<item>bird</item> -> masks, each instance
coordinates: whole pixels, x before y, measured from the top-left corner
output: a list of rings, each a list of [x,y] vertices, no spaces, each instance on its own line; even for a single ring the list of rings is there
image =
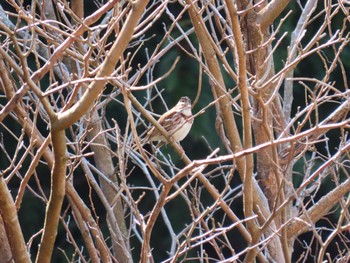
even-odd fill
[[[175,106],[166,112],[159,118],[158,122],[173,138],[176,142],[180,142],[186,137],[190,130],[194,121],[192,115],[191,106],[191,102],[190,98],[186,97],[182,97]],[[150,142],[155,141],[160,141],[168,144],[168,141],[160,132],[156,127],[153,127],[148,131],[146,139]]]

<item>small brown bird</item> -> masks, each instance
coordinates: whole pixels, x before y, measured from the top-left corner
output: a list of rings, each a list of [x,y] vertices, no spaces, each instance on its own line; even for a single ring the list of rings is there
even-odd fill
[[[176,105],[171,109],[165,113],[160,117],[158,121],[160,125],[162,125],[165,130],[173,137],[175,141],[179,142],[185,138],[189,132],[193,123],[191,108],[191,100],[187,97],[182,97]],[[150,141],[161,141],[167,143],[167,139],[153,126],[148,133],[147,140]]]

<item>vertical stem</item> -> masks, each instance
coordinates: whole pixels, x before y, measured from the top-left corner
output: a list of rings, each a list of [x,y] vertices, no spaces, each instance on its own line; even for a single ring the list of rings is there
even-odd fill
[[[236,46],[238,71],[238,86],[240,91],[241,97],[243,121],[243,134],[244,132],[243,148],[246,149],[253,147],[252,136],[250,109],[249,94],[246,76],[246,53],[242,36],[242,34],[236,9],[232,1],[226,1],[227,8],[228,8],[232,24],[232,29]],[[248,218],[253,216],[253,206],[254,202],[253,197],[253,173],[254,165],[253,154],[246,155],[244,174],[243,189],[244,203],[243,201],[245,217]],[[252,244],[256,244],[259,240],[260,232],[255,220],[247,220],[247,227],[252,237]],[[256,254],[256,250],[250,250],[247,254],[246,261],[250,262],[254,260]]]
[[[30,262],[30,258],[27,249],[18,219],[17,215],[17,211],[12,197],[9,190],[3,177],[1,175],[0,180],[0,215],[2,219],[4,226],[8,239],[11,250],[12,255],[14,262],[19,263],[25,263]],[[0,245],[3,246],[3,244]]]
[[[60,212],[65,194],[66,172],[66,164],[67,160],[66,155],[67,148],[66,147],[66,142],[65,131],[63,130],[56,131],[52,129],[51,134],[52,142],[55,159],[51,175],[51,192],[46,211],[45,223],[38,254],[37,255],[36,262],[41,263],[45,263],[50,262],[57,233],[58,224],[60,216]]]

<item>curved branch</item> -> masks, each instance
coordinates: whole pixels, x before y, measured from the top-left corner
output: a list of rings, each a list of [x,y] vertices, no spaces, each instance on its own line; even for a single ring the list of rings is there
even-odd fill
[[[139,0],[132,2],[132,7],[127,19],[121,31],[104,61],[101,66],[96,78],[100,80],[93,81],[86,90],[78,103],[68,110],[62,113],[58,114],[57,119],[53,124],[53,128],[60,129],[64,129],[72,125],[78,120],[89,110],[107,82],[107,79],[103,79],[103,78],[111,75],[118,61],[132,38],[135,28],[148,2],[148,1]]]
[[[270,2],[269,1],[268,5],[259,12],[256,21],[258,25],[259,23],[263,31],[269,27],[281,13],[289,3],[291,1],[289,0],[274,0]]]

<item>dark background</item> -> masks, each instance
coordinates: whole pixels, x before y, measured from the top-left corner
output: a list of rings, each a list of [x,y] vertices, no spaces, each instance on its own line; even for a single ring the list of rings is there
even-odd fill
[[[158,90],[163,90],[162,94],[169,107],[174,106],[181,96],[189,96],[193,101],[196,96],[199,76],[199,70],[198,63],[187,55],[178,47],[174,47],[159,62],[154,69],[153,76],[155,80],[169,70],[176,57],[180,56],[180,60],[175,69],[166,79],[157,84]],[[216,110],[212,107],[196,118],[190,133],[181,144],[191,160],[205,158],[215,147],[220,147],[222,153],[226,152],[218,137],[215,128]],[[31,192],[27,190],[19,214],[20,221],[26,242],[42,228],[45,212],[45,204]],[[283,68],[291,33],[295,27],[300,14],[300,9],[295,1],[292,1],[281,16],[282,17],[290,10],[294,11],[285,22],[278,36],[287,31],[288,35],[274,54],[275,67],[277,71]],[[21,134],[21,128],[9,115],[0,127],[1,143],[12,157],[18,145],[17,141],[11,134],[18,136]],[[302,61],[295,71],[295,77],[301,76],[322,79],[324,72],[323,66],[316,54]],[[152,238],[152,244],[158,251],[155,255],[155,261],[159,262],[167,258],[168,237],[163,233],[167,233],[163,222],[157,222]],[[150,37],[145,46],[150,55],[164,34],[164,24],[167,28],[171,22],[165,17],[154,24],[151,30],[147,32],[146,39]],[[55,246],[65,251],[55,250],[52,262],[65,262],[64,253],[71,258],[73,251],[71,246],[66,243],[66,233],[61,224]],[[178,227],[174,226],[175,230],[180,230],[190,219],[186,213],[182,213],[183,203],[179,201],[170,203],[167,208],[174,212],[170,214],[173,222],[177,222]],[[108,106],[106,112],[106,118],[110,121],[113,117],[119,124],[122,129],[126,119],[126,114],[122,105],[112,101]],[[201,96],[193,110],[195,114],[213,100],[208,78],[203,73],[203,83]],[[297,260],[305,250],[305,244],[311,244],[316,247],[318,243],[311,241],[314,235],[310,233],[301,236],[295,244],[293,256],[293,262]],[[42,163],[36,172],[39,178],[44,191],[48,198],[50,183],[50,170]],[[83,175],[76,173],[74,177],[74,182],[81,195],[90,207],[91,201],[87,195],[89,188]],[[300,107],[305,105],[305,89],[296,83],[294,89],[293,115]],[[244,240],[239,240],[240,234],[234,230],[228,234],[237,253],[246,247]],[[103,229],[107,229],[104,224],[105,212],[97,197],[92,193],[94,205]],[[146,183],[141,171],[136,169],[129,178],[130,185],[142,185]],[[329,148],[332,153],[338,145],[340,133],[335,132],[329,132]],[[311,39],[321,23],[316,20],[308,28],[304,43]],[[154,199],[152,194],[142,202],[143,213],[147,214],[153,207]],[[144,65],[147,61],[146,51],[144,49],[137,52],[133,69],[139,63]],[[232,204],[232,208],[238,217],[243,218],[241,198],[237,198]],[[335,107],[334,102],[320,108],[321,119],[328,115]],[[152,105],[155,112],[161,114],[166,110],[160,99],[156,99]],[[133,236],[130,246],[134,247],[133,255],[136,262],[139,255],[140,245]],[[341,56],[345,68],[349,68],[350,60],[350,51],[347,47]],[[17,178],[12,180],[9,187],[15,198],[21,180]],[[6,169],[10,163],[1,150],[0,157],[0,170]],[[321,194],[330,191],[335,185],[331,182],[326,182],[322,187]],[[96,9],[92,1],[86,1],[86,16]],[[39,239],[35,238],[31,248],[31,253],[34,260]],[[80,234],[77,228],[73,227],[74,219],[69,222],[72,233],[79,239]],[[327,220],[322,221],[317,225],[332,228],[332,217]],[[192,26],[186,13],[181,22],[184,28]],[[335,81],[342,78],[340,69],[337,69],[330,79]],[[225,82],[228,88],[234,87],[235,83],[225,74]],[[144,92],[135,92],[135,96],[143,103],[145,99]],[[170,3],[169,7],[175,14],[180,12],[179,6]],[[43,135],[47,134],[47,124],[43,122],[39,128]],[[214,183],[219,191],[224,187],[223,181],[218,180]],[[30,163],[26,159],[20,172],[24,174]],[[232,183],[232,187],[238,187],[241,183],[237,175]],[[38,191],[38,186],[33,178],[30,182],[33,191]],[[204,204],[211,202],[211,198],[203,193],[202,200]],[[320,143],[316,146],[320,152],[326,154],[324,144]],[[303,163],[299,163],[296,167],[296,173],[303,173]],[[165,145],[164,151],[176,158],[171,148]],[[336,22],[341,26],[343,17],[339,16],[332,28],[336,28]],[[332,60],[334,54],[330,48],[326,55]],[[220,211],[212,215],[218,218],[222,218],[224,214]],[[13,11],[5,2],[1,1],[4,9]],[[295,185],[299,184],[302,178],[295,176]],[[104,94],[108,94],[114,88],[108,86]],[[189,37],[197,47],[195,35]],[[334,243],[334,255],[338,254],[335,241]],[[24,144],[28,145],[28,140],[25,135],[23,139]],[[7,101],[0,97],[0,101],[3,106]],[[65,202],[62,212],[68,207],[68,202]],[[206,246],[206,250],[211,256],[211,248]],[[322,235],[325,239],[329,232],[324,231]],[[303,262],[314,262],[314,257]],[[133,52],[135,48],[129,48],[127,52]],[[147,83],[147,79],[143,78],[141,83]],[[180,44],[186,49],[186,42]],[[115,98],[122,101],[122,96]],[[276,27],[280,19],[276,19]],[[231,252],[223,250],[223,254]],[[237,122],[241,123],[238,115]],[[23,149],[18,152],[23,154]],[[139,194],[136,190],[135,197]],[[283,94],[283,86],[280,93]],[[30,1],[25,1],[29,5]],[[207,146],[207,141],[211,148]],[[318,18],[322,21],[322,17]]]

